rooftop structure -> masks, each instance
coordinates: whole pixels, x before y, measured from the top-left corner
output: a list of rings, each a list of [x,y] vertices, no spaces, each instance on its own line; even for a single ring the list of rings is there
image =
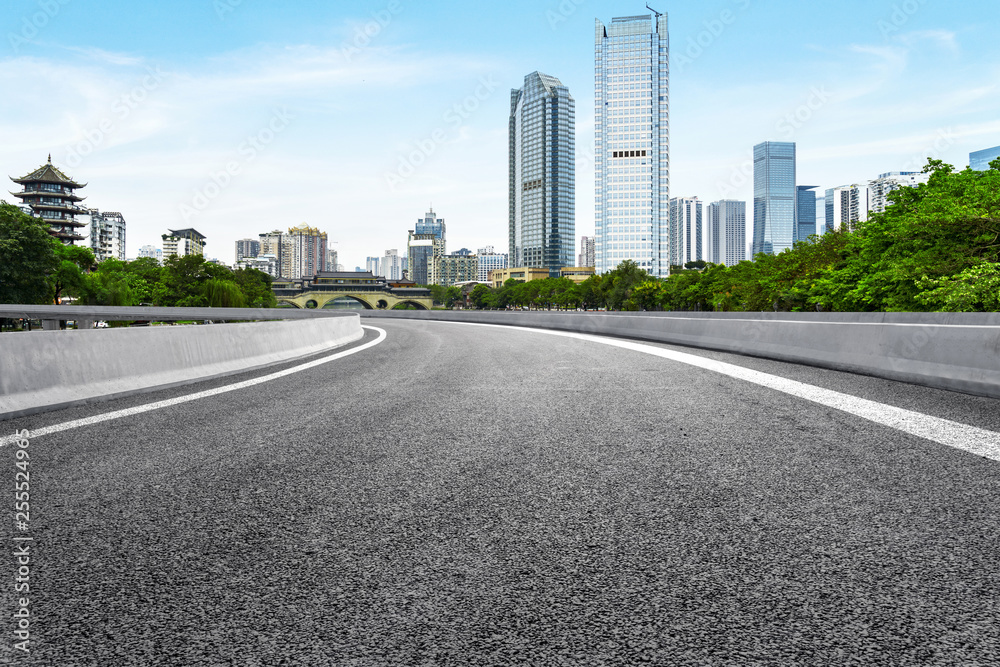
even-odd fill
[[[20,199],[23,206],[30,207],[32,216],[45,220],[50,226],[49,233],[64,243],[70,245],[84,237],[79,230],[87,224],[77,220],[76,215],[86,213],[85,209],[76,204],[84,199],[74,193],[87,185],[76,182],[52,165],[51,154],[47,163],[27,175],[20,178],[9,177],[14,182],[22,186],[22,192],[10,193]]]

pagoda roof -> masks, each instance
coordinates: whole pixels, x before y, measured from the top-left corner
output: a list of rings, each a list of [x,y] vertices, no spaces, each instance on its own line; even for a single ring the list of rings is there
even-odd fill
[[[48,158],[48,162],[26,176],[19,178],[9,177],[12,181],[20,184],[24,184],[32,182],[40,182],[67,185],[76,188],[81,188],[87,186],[76,182],[67,176],[51,163],[51,153]]]

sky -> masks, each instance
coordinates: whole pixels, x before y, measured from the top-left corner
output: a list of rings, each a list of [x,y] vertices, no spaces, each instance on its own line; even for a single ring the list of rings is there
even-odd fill
[[[234,263],[236,240],[304,224],[325,230],[348,271],[393,247],[405,253],[407,233],[430,207],[447,223],[448,249],[507,248],[507,133],[511,88],[520,88],[526,75],[536,70],[559,78],[576,99],[576,237],[594,232],[593,119],[594,20],[650,13],[642,3],[587,0],[508,0],[503,3],[417,3],[410,0],[339,1],[185,0],[122,3],[103,0],[1,0],[4,20],[0,43],[0,164],[9,176],[20,177],[51,160],[85,187],[86,205],[126,216],[128,257],[147,244],[160,247],[167,229],[195,228],[207,237],[206,256]],[[768,140],[797,142],[799,184],[829,187],[866,181],[888,171],[919,170],[930,156],[964,168],[972,151],[1000,145],[1000,44],[995,0],[876,0],[805,3],[782,0],[708,0],[670,4],[655,0],[670,19],[670,195],[752,200],[752,145]]]

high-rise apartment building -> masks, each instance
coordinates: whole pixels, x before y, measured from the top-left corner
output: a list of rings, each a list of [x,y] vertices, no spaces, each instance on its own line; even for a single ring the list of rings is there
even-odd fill
[[[923,183],[927,183],[931,173],[917,172],[890,172],[881,175],[876,179],[869,181],[870,201],[871,212],[878,213],[884,212],[888,206],[892,206],[892,202],[888,200],[888,194],[903,187],[915,187]]]
[[[260,250],[261,244],[259,239],[243,239],[236,241],[236,259],[237,263],[250,258],[254,258],[261,254]]]
[[[79,220],[86,226],[79,231],[86,233],[84,244],[92,250],[97,261],[102,261],[109,258],[125,260],[126,221],[121,213],[115,212],[102,212],[97,209],[84,209],[80,215]]]
[[[582,236],[581,238],[580,251],[576,267],[596,267],[596,257],[595,253],[596,247],[596,240],[594,237]]]
[[[796,229],[795,241],[804,241],[817,233],[817,218],[816,189],[820,186],[796,186]]]
[[[145,245],[140,248],[138,255],[139,258],[151,258],[156,260],[161,263],[163,259],[163,250],[151,245]]]
[[[722,200],[708,204],[706,211],[706,226],[708,230],[709,250],[706,261],[716,264],[732,266],[746,259],[746,201]]]
[[[990,169],[990,162],[1000,158],[1000,145],[992,148],[982,150],[970,153],[970,168],[979,171],[985,171]]]
[[[671,256],[669,218],[669,69],[669,45],[667,15],[656,14],[655,18],[648,15],[614,18],[608,27],[597,19],[595,37],[595,205],[596,271],[601,274],[612,270],[625,260],[632,260],[655,276],[668,276]]]
[[[316,228],[301,225],[288,229],[288,235],[291,246],[291,273],[287,277],[294,279],[314,277],[317,273],[323,271],[326,264],[328,247],[328,241],[326,232],[321,232]]]
[[[853,229],[855,223],[867,220],[870,208],[870,189],[866,186],[855,184],[826,190],[826,217],[825,224],[828,231],[844,229]]]
[[[681,197],[671,199],[669,203],[669,221],[670,233],[669,238],[671,251],[670,260],[671,265],[682,266],[689,262],[706,260],[706,246],[703,203],[696,197]]]
[[[342,271],[338,263],[338,253],[335,249],[327,247],[326,267],[325,271],[330,272]]]
[[[381,260],[381,275],[390,281],[398,281],[402,279],[402,265],[400,256],[397,249],[387,249]]]
[[[517,267],[547,268],[553,277],[558,277],[560,268],[572,262],[575,248],[575,101],[568,89],[556,78],[535,71],[525,77],[523,88],[512,90],[509,123],[509,244],[510,262]]]
[[[365,270],[375,276],[380,277],[385,277],[381,271],[381,257],[367,257],[366,260]]]
[[[204,249],[206,237],[195,230],[190,228],[182,230],[168,230],[167,234],[162,235],[163,245],[163,255],[164,259],[174,256],[204,255]]]
[[[753,243],[752,252],[755,257],[758,253],[777,254],[793,246],[796,235],[796,144],[789,142],[769,142],[760,143],[754,147],[754,198]]]
[[[451,286],[459,282],[473,281],[478,279],[478,257],[470,253],[466,254],[457,253],[437,256],[432,261],[429,279],[429,284],[445,286]]]
[[[494,246],[488,246],[477,249],[477,275],[476,280],[485,284],[490,284],[490,275],[493,270],[502,269],[507,269],[509,265],[508,260],[509,257],[507,253],[496,253]]]

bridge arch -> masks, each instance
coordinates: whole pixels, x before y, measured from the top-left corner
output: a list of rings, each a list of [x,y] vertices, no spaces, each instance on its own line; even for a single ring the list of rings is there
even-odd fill
[[[374,310],[374,306],[362,297],[350,294],[336,294],[324,302],[320,309],[349,309],[344,307],[343,303],[349,301],[355,303],[360,304],[364,310]]]

